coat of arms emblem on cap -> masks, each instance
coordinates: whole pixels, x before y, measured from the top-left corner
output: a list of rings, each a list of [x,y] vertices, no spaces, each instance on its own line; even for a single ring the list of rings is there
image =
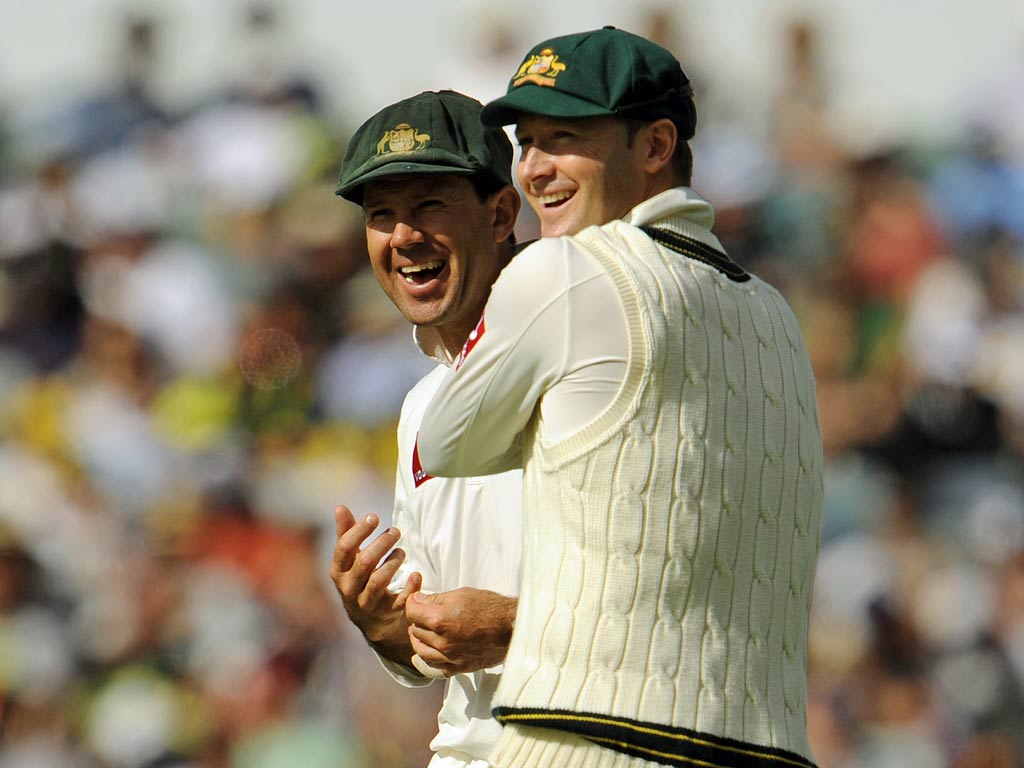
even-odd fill
[[[545,48],[538,53],[530,55],[522,64],[513,79],[513,88],[529,82],[542,86],[554,86],[557,75],[566,69],[566,64],[558,61],[558,55],[550,48]]]
[[[408,152],[424,148],[431,138],[428,134],[420,132],[406,123],[399,123],[394,129],[386,130],[377,144],[377,156],[394,152]]]

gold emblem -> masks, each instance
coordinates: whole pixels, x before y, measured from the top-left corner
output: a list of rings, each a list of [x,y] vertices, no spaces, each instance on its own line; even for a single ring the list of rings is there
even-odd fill
[[[542,86],[554,86],[557,75],[566,69],[566,64],[558,61],[558,55],[549,48],[545,48],[538,53],[532,55],[524,61],[513,79],[513,88],[529,82]]]
[[[430,135],[420,132],[406,123],[400,123],[390,130],[386,130],[377,145],[377,155],[392,153],[407,152],[423,149],[430,140]]]

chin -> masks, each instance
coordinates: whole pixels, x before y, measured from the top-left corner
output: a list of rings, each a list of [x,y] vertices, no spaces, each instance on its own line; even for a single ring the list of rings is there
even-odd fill
[[[541,233],[542,237],[557,237],[569,234],[575,234],[571,230],[569,223],[563,221],[545,222],[541,220]]]

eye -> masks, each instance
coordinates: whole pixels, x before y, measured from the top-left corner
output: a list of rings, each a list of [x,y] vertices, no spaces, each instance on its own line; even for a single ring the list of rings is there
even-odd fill
[[[392,209],[380,207],[375,207],[364,210],[364,225],[369,229],[385,232],[394,227],[394,213]]]
[[[517,136],[517,143],[520,148],[525,149],[531,145],[532,145],[533,140],[531,136]]]

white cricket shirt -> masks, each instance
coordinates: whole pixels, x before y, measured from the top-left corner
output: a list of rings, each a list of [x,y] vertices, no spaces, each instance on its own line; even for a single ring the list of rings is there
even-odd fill
[[[489,590],[508,596],[518,596],[520,573],[522,525],[522,472],[517,470],[485,477],[455,478],[428,477],[417,469],[415,440],[423,414],[445,374],[449,362],[434,330],[418,327],[413,336],[422,352],[443,363],[417,383],[404,400],[398,428],[398,458],[393,523],[402,533],[399,545],[408,555],[389,587],[394,593],[401,590],[410,572],[421,572],[423,592],[438,592],[470,587]],[[501,726],[491,717],[491,701],[501,673],[501,666],[468,674],[460,674],[448,679],[442,707],[438,714],[438,732],[429,745],[438,756],[430,765],[461,766],[484,760],[501,734]],[[385,669],[396,681],[407,687],[424,687],[433,681],[406,667],[379,657]]]

